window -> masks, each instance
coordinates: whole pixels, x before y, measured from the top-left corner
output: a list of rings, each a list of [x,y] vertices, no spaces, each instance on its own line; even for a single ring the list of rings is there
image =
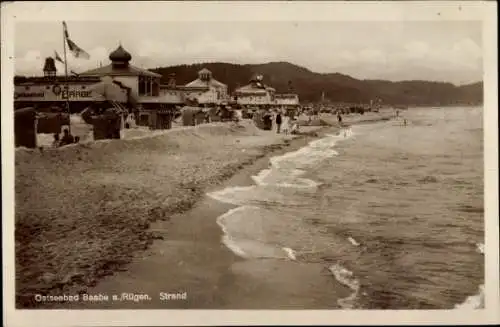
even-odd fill
[[[145,78],[141,76],[139,78],[138,92],[140,96],[142,96],[146,95],[146,87]]]
[[[139,79],[139,85],[138,92],[140,96],[158,96],[160,92],[159,80],[153,80],[153,78],[146,76],[140,76]]]
[[[153,81],[153,85],[152,94],[154,96],[158,96],[160,92],[160,84],[158,79],[156,79]]]

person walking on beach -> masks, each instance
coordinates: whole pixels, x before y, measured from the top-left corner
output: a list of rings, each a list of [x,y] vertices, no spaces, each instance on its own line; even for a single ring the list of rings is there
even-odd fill
[[[72,135],[70,134],[68,129],[64,129],[63,134],[64,132],[64,134],[60,142],[61,147],[62,146],[74,143],[74,139]]]
[[[275,122],[277,126],[277,133],[279,134],[281,129],[282,119],[281,114],[279,111],[276,116]]]
[[[291,123],[292,125],[290,133],[293,134],[298,134],[299,132],[299,125],[297,119],[293,118]]]
[[[290,117],[287,115],[285,115],[283,120],[282,129],[285,135],[288,135],[290,122]]]
[[[52,145],[54,147],[59,147],[60,143],[60,138],[58,133],[54,133],[53,137],[54,139]]]

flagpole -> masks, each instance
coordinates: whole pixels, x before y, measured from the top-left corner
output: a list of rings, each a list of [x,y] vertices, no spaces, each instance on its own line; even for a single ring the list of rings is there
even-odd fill
[[[68,128],[69,126],[69,134],[71,134],[71,115],[69,97],[69,90],[68,73],[67,64],[66,43],[66,33],[64,27],[64,22],[63,25],[63,41],[64,57],[65,73],[66,101],[66,105],[68,113],[69,123]]]

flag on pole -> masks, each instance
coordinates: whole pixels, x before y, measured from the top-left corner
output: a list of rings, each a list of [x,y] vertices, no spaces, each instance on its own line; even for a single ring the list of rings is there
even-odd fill
[[[58,51],[54,51],[55,57],[54,59],[64,64],[64,62],[57,52]]]
[[[73,54],[76,58],[90,59],[90,55],[85,51],[79,47],[72,41],[69,39],[67,39],[68,47],[69,49]]]
[[[64,35],[67,40],[69,38],[69,34],[67,28],[66,22],[64,20],[63,22],[62,25],[63,23]]]
[[[84,50],[74,43],[69,37],[69,35],[67,27],[66,22],[63,21],[64,36],[68,45],[69,50],[73,53],[73,55],[77,58],[89,59],[90,55]]]

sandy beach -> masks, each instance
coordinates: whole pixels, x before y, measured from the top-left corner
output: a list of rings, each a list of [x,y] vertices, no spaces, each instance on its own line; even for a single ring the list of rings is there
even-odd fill
[[[33,300],[35,294],[110,294],[117,291],[149,295],[153,300],[136,302],[94,302],[100,307],[215,308],[233,307],[251,308],[256,305],[271,308],[274,303],[288,303],[289,307],[317,307],[317,303],[331,302],[321,296],[302,299],[292,296],[303,292],[299,288],[308,288],[308,293],[314,294],[315,283],[297,284],[295,289],[269,296],[272,285],[280,282],[273,279],[274,274],[255,263],[240,262],[220,241],[221,231],[214,219],[231,208],[205,196],[206,191],[222,188],[222,182],[237,185],[248,183],[251,174],[268,164],[269,155],[300,148],[327,128],[331,132],[336,127],[300,127],[304,135],[297,137],[279,135],[272,131],[259,130],[248,120],[236,125],[229,123],[216,123],[186,128],[173,129],[152,137],[97,142],[77,145],[61,149],[33,150],[19,149],[16,153],[16,273],[18,307],[45,307]],[[389,113],[344,117],[347,124],[373,120],[388,119]],[[160,301],[159,292],[189,292],[189,299],[185,301]],[[293,271],[301,276],[290,277],[311,280],[320,268],[309,265]],[[253,272],[270,276],[265,282],[247,283],[253,276]],[[272,269],[286,269],[291,262],[283,261]],[[227,270],[230,265],[233,278],[228,280]],[[339,293],[348,292],[344,286],[338,285]],[[70,304],[52,303],[51,306],[64,307]],[[326,270],[322,276],[334,281]],[[90,301],[76,305],[93,306]],[[324,118],[333,122],[335,117]]]

